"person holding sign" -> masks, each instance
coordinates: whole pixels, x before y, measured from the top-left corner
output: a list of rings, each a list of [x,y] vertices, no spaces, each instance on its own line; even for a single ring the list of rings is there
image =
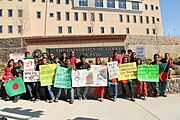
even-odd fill
[[[13,80],[14,78],[11,72],[11,69],[8,67],[5,68],[5,73],[2,79],[1,92],[2,90],[2,99],[6,101],[6,99],[7,101],[9,97],[6,92],[4,85],[4,83],[10,81],[8,80]]]
[[[106,94],[108,99],[109,99],[109,95],[111,88],[112,86],[113,88],[113,99],[114,103],[117,99],[117,97],[118,85],[117,80],[118,82],[117,78],[109,79],[109,72],[108,75],[108,86],[106,90]],[[113,62],[113,61],[112,57],[109,57],[108,60],[108,62]]]
[[[122,80],[122,86],[123,96],[126,98],[127,97],[126,92],[126,88],[125,88],[127,84],[128,84],[128,85],[130,92],[131,97],[131,101],[135,102],[134,93],[134,91],[132,85],[132,80]],[[122,62],[122,64],[129,63],[128,57],[123,57]]]
[[[146,98],[148,94],[147,91],[147,87],[146,82],[140,81],[138,81],[138,88],[137,86],[138,90],[137,97],[140,98],[141,98],[142,90],[143,92],[144,98],[143,99],[144,101],[148,99]],[[140,65],[142,65],[142,60],[139,58],[137,58],[136,61],[137,66]]]
[[[169,53],[165,53],[165,58],[164,58],[159,61],[163,63],[164,65],[165,63],[165,70],[164,71],[160,73],[160,77],[159,88],[160,92],[159,96],[167,97],[166,92],[166,90],[168,86],[168,82],[169,74],[170,64],[172,64],[170,60],[170,59],[169,55],[170,57]]]
[[[82,55],[81,54],[80,60],[81,61],[76,64],[76,69],[78,70],[82,69],[86,69],[89,70],[90,69],[90,65],[86,62],[86,56]],[[77,93],[80,101],[81,99],[82,101],[82,97],[83,97],[85,101],[87,98],[87,94],[89,89],[88,85],[87,87],[77,87]],[[84,89],[82,94],[81,89]]]
[[[151,95],[155,96],[153,97],[158,97],[158,82],[151,82],[151,86],[152,90]],[[163,63],[159,62],[159,58],[160,58],[159,54],[154,54],[154,60],[151,64],[150,62],[150,65],[162,64]]]
[[[100,87],[95,87],[95,99],[99,98],[98,97],[99,92],[100,94],[100,101],[103,102],[104,92],[104,86]],[[96,60],[96,65],[101,65],[102,63],[101,64],[101,59],[100,58],[96,58],[95,62]]]

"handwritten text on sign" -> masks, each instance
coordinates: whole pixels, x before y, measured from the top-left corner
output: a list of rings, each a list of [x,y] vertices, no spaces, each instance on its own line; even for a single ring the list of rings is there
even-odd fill
[[[136,79],[137,77],[137,67],[135,62],[131,63],[121,64],[119,65],[119,69],[120,75],[119,80],[123,80]]]

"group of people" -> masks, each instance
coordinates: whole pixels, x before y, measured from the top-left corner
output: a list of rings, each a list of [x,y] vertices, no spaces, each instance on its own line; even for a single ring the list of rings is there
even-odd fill
[[[54,102],[58,102],[61,95],[61,92],[64,91],[65,95],[65,99],[71,104],[75,103],[74,102],[74,88],[72,87],[68,89],[54,88],[56,87],[50,86],[40,86],[40,82],[25,82],[26,92],[24,94],[11,97],[8,96],[3,85],[3,84],[9,80],[13,80],[17,77],[23,77],[23,73],[24,69],[22,60],[18,60],[16,64],[12,58],[11,60],[9,60],[7,65],[5,68],[5,73],[2,79],[1,91],[1,95],[4,100],[13,100],[15,103],[22,98],[36,102],[41,99],[40,96],[40,88],[43,88],[45,94],[45,98],[47,102],[51,103]],[[31,57],[30,52],[26,52],[25,55],[25,59],[34,59],[35,66],[34,70],[38,72],[40,68],[39,65],[57,64],[55,65],[68,68],[67,67],[73,66],[72,68],[76,70],[85,69],[89,70],[92,68],[91,67],[90,63],[86,62],[86,56],[82,55],[80,57],[80,62],[77,62],[74,51],[72,51],[71,50],[69,58],[66,53],[67,52],[63,52],[62,51],[60,59],[52,53],[47,54],[43,53],[41,58],[38,57],[40,56],[36,53],[32,56]],[[118,77],[113,79],[108,79],[107,87],[95,87],[95,91],[94,95],[96,100],[100,100],[102,103],[105,94],[107,99],[111,99],[115,102],[117,99],[119,90],[118,87],[122,86],[122,97],[127,99],[127,93],[126,88],[129,87],[131,101],[135,102],[135,97],[133,85],[133,80],[126,80],[118,81]],[[128,54],[127,55],[125,50],[121,50],[121,56],[123,55],[124,56],[120,58],[118,53],[115,49],[113,52],[113,56],[108,58],[108,62],[118,61],[118,64],[124,64],[132,62],[136,62],[137,66],[143,64],[143,62],[140,58],[136,58],[136,53],[131,50],[128,50]],[[155,97],[162,96],[167,97],[166,92],[166,90],[168,86],[168,80],[169,74],[163,74],[164,76],[159,78],[160,79],[159,83],[155,82],[150,83],[151,87],[151,95]],[[148,95],[147,88],[147,84],[146,82],[138,81],[137,84],[137,97],[139,98],[144,97],[141,99],[146,100]],[[168,71],[172,66],[172,61],[170,57],[169,53],[166,53],[163,59],[160,60],[160,55],[158,54],[154,54],[154,60],[151,64],[153,65],[161,63],[167,63],[168,65]],[[83,100],[82,99],[86,100],[88,95],[89,87],[77,87],[77,96],[79,100]],[[95,57],[95,65],[101,65],[103,64],[101,58],[97,57],[96,59]],[[111,96],[111,88],[113,88],[113,96]],[[100,93],[100,98],[99,96]]]

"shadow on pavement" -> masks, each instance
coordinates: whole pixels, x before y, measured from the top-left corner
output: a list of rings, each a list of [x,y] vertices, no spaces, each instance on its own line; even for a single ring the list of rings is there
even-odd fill
[[[91,118],[81,117],[77,117],[73,119],[66,119],[69,120],[100,120],[98,119]]]
[[[42,115],[44,115],[43,112],[45,111],[34,111],[31,109],[24,109],[20,107],[16,107],[18,108],[5,108],[1,110],[0,111],[8,113],[9,114],[4,115],[0,114],[0,120],[2,119],[3,120],[3,117],[6,117],[7,119],[8,120],[8,118],[12,119],[25,120],[33,118],[38,118]],[[25,117],[26,118],[18,117],[17,116],[21,115]],[[11,115],[12,114],[14,115]]]

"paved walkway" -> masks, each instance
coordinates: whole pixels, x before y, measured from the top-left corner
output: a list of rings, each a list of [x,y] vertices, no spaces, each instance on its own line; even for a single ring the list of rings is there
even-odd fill
[[[37,102],[38,103],[33,103],[29,101],[26,101],[22,100],[17,103],[13,103],[10,101],[7,102],[0,100],[0,117],[5,116],[10,120],[65,120],[180,120],[180,94],[177,95],[170,95],[166,98],[161,97],[156,99],[157,98],[150,98],[149,97],[147,101],[143,101],[139,99],[137,99],[134,103],[128,100],[120,99],[118,99],[115,103],[111,101],[107,100],[103,101],[102,103],[98,101],[92,100],[83,101],[75,100],[75,103],[72,105],[68,103],[63,101],[59,101],[58,103],[47,103],[43,101]]]

